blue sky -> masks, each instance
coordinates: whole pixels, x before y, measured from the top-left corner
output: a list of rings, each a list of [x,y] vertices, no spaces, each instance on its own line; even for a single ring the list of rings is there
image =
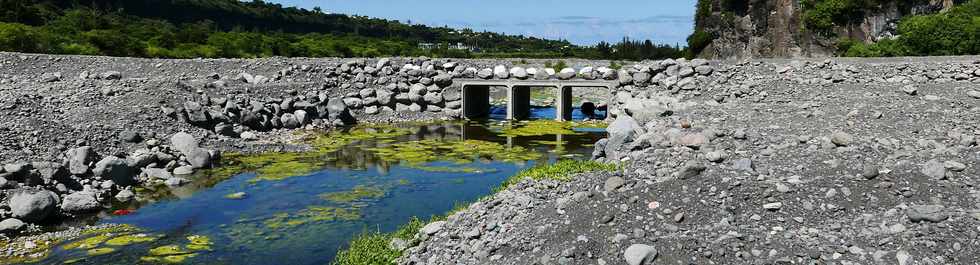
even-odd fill
[[[557,39],[566,39],[576,44],[589,45],[602,41],[617,42],[625,36],[635,39],[650,39],[656,42],[670,44],[679,43],[683,46],[686,38],[693,29],[693,15],[696,0],[549,0],[340,0],[268,0],[288,6],[296,6],[309,9],[318,5],[326,12],[362,15],[436,26],[464,27],[472,29]]]

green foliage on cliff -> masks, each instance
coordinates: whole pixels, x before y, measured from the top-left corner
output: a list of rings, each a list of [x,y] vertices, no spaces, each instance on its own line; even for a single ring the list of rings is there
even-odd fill
[[[980,0],[971,0],[946,12],[931,15],[911,16],[902,19],[898,26],[898,38],[881,40],[873,44],[866,44],[856,41],[845,39],[838,42],[838,52],[840,56],[857,57],[912,56],[962,55],[967,54],[980,54]]]
[[[702,51],[712,42],[714,37],[710,33],[697,29],[687,38],[688,44],[688,51],[691,53],[689,57],[694,57]]]

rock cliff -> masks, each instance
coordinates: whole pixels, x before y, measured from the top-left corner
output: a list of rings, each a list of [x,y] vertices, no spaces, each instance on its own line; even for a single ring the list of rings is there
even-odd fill
[[[869,43],[895,35],[897,22],[904,16],[940,12],[964,1],[956,0],[884,0],[864,1],[828,0],[699,0],[696,18],[696,31],[704,32],[712,40],[699,52],[699,57],[718,59],[753,58],[764,57],[824,57],[833,55],[837,41],[844,37]],[[822,32],[816,29],[807,18],[807,12],[813,12],[810,19],[819,19],[817,12],[824,12],[835,7],[837,12],[824,18],[832,21],[831,26]],[[848,5],[864,5],[859,8],[842,7]]]

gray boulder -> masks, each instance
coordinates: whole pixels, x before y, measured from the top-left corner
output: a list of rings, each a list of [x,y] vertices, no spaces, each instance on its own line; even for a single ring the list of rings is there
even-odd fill
[[[77,148],[71,149],[67,152],[66,156],[68,161],[69,169],[70,174],[79,175],[85,174],[89,171],[91,163],[97,158],[91,146],[83,146]]]
[[[944,221],[950,217],[945,211],[945,207],[941,205],[915,205],[909,207],[907,213],[906,213],[910,221],[915,222],[929,221],[930,222],[936,223]]]
[[[515,78],[522,79],[526,79],[528,76],[528,74],[524,67],[513,67],[510,71],[510,75],[514,77]]]
[[[633,244],[624,251],[624,255],[626,263],[630,265],[639,265],[652,264],[658,255],[658,251],[653,247],[648,245],[640,244]]]
[[[301,125],[297,118],[292,114],[288,113],[281,115],[280,120],[285,128],[290,129],[292,129],[299,128]]]
[[[496,78],[501,79],[506,79],[510,77],[510,74],[505,66],[501,65],[499,65],[494,68],[493,73]]]
[[[673,111],[670,105],[666,101],[648,100],[632,98],[626,100],[624,110],[628,114],[639,122],[645,124],[659,117],[668,116],[672,115]]]
[[[122,78],[122,74],[120,72],[116,71],[109,71],[101,74],[99,76],[100,79],[111,80],[118,80]]]
[[[342,99],[338,98],[333,98],[328,101],[327,105],[328,113],[328,117],[330,121],[336,124],[340,124],[347,125],[354,124],[355,121],[353,117],[350,113],[348,107]]]
[[[182,132],[174,134],[171,138],[171,146],[185,156],[186,160],[195,168],[205,168],[211,166],[212,161],[210,153],[206,150],[199,147],[196,139],[192,135]]]
[[[147,168],[143,170],[143,172],[148,177],[152,179],[159,179],[164,180],[168,179],[173,178],[173,175],[165,169],[161,168]]]
[[[80,191],[82,192],[77,192],[67,195],[61,205],[61,209],[66,212],[73,213],[78,213],[89,212],[98,210],[102,207],[95,194],[89,191]]]
[[[21,230],[25,227],[25,223],[19,219],[13,218],[8,218],[0,222],[0,233],[13,233]]]
[[[560,70],[560,71],[557,75],[558,78],[562,80],[567,80],[575,77],[576,73],[575,69],[569,68],[565,68]]]
[[[434,83],[440,87],[446,87],[452,85],[453,81],[453,79],[452,75],[448,74],[439,74],[433,78]]]
[[[488,79],[492,78],[494,73],[493,70],[492,70],[488,68],[484,68],[477,72],[477,77],[481,79]]]
[[[21,220],[32,223],[42,221],[55,211],[59,200],[58,196],[53,192],[45,190],[21,190],[14,193],[9,202],[12,216]]]
[[[61,80],[63,75],[59,72],[55,72],[53,73],[46,73],[42,74],[41,78],[41,82],[47,83],[50,82],[56,82]]]
[[[111,180],[115,183],[122,186],[128,186],[136,184],[135,178],[135,171],[126,160],[115,156],[108,156],[97,162],[93,171],[93,175],[101,178],[104,180]]]

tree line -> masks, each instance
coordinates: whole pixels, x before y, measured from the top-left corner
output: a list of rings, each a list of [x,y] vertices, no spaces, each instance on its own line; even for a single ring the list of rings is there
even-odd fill
[[[627,40],[614,45],[603,42],[595,46],[578,46],[565,41],[469,30],[406,24],[399,21],[328,13],[319,8],[310,10],[261,1],[243,2],[232,0],[0,0],[0,51],[166,58],[247,58],[276,56],[299,57],[348,57],[417,56],[471,58],[476,57],[579,58],[637,60],[675,57],[682,54],[680,47]],[[433,47],[421,48],[419,43],[434,43]],[[458,43],[464,45],[463,49],[449,48]]]

